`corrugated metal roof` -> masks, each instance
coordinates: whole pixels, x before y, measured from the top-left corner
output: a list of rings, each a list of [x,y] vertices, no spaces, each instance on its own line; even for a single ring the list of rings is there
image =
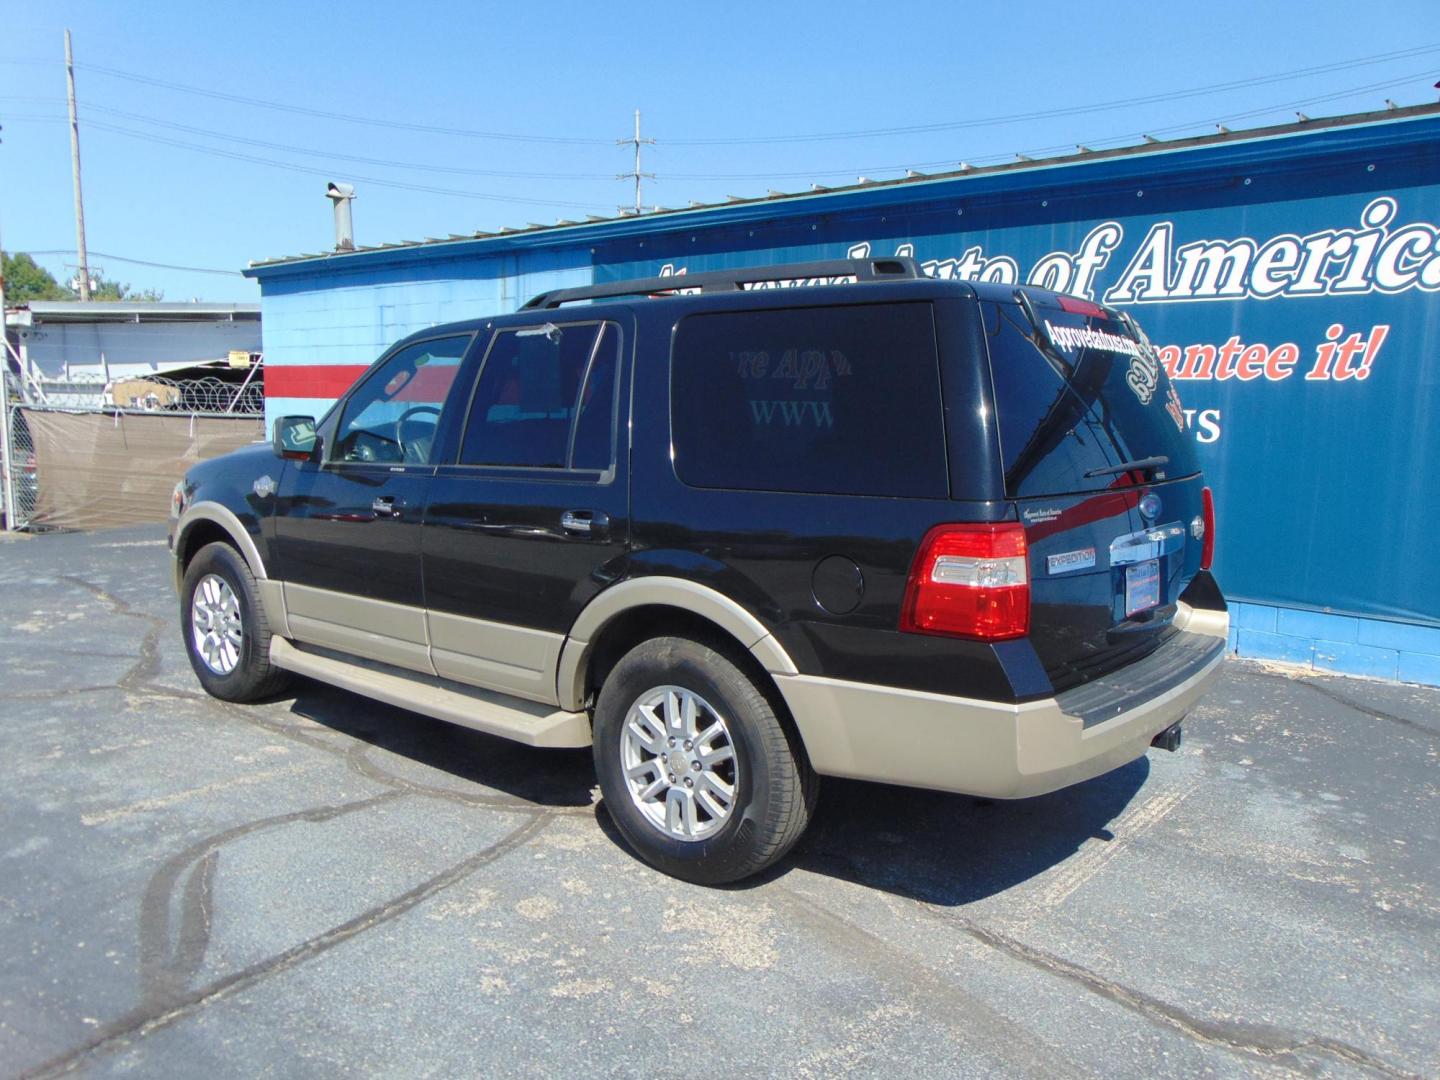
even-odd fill
[[[560,221],[553,225],[536,224],[412,241],[393,242],[357,247],[352,251],[311,253],[251,261],[245,276],[263,276],[267,269],[314,262],[338,263],[384,252],[444,247],[525,235],[539,240],[547,233],[561,241],[567,232],[584,233],[584,243],[603,238],[608,229],[646,223],[661,231],[672,221],[675,228],[698,227],[707,215],[739,208],[783,204],[815,203],[861,192],[916,187],[1014,174],[1041,172],[1059,167],[1165,154],[1206,147],[1249,142],[1325,130],[1397,121],[1440,114],[1440,103],[1435,103],[1288,123],[1238,131],[1223,129],[1213,134],[1163,141],[1146,135],[1141,143],[1099,151],[1079,146],[1075,153],[1032,159],[1019,154],[1016,161],[986,166],[971,166],[962,162],[956,170],[910,175],[883,181],[861,177],[855,184],[831,186],[816,184],[797,192],[770,191],[759,197],[727,196],[724,202],[706,204],[694,203],[679,209],[664,208],[642,214],[624,213],[611,217],[588,216],[586,222]]]
[[[258,303],[77,301],[34,301],[6,308],[6,322],[13,326],[23,321],[27,311],[31,321],[86,323],[90,322],[211,321],[218,319],[259,319],[261,309]]]

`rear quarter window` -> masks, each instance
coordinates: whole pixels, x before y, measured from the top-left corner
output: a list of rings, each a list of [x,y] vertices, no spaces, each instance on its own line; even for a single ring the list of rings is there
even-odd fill
[[[695,487],[862,495],[945,498],[948,490],[939,371],[933,318],[929,303],[907,303],[698,314],[684,318],[677,327],[672,354],[672,443],[676,475]]]

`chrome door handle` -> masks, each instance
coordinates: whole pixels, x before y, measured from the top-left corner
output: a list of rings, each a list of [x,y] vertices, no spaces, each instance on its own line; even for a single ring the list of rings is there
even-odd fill
[[[588,536],[593,535],[603,535],[608,528],[609,520],[607,514],[602,511],[580,510],[567,510],[561,514],[561,526],[565,531],[577,533]]]
[[[379,515],[394,516],[399,516],[403,508],[403,503],[397,503],[393,496],[378,496],[372,502],[372,511]]]

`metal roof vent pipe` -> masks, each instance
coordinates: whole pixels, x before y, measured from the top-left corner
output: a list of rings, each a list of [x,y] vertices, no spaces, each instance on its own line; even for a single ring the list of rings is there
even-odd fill
[[[353,184],[330,182],[327,186],[326,196],[334,203],[335,229],[335,251],[353,251],[355,247],[352,214],[350,203],[356,196]]]

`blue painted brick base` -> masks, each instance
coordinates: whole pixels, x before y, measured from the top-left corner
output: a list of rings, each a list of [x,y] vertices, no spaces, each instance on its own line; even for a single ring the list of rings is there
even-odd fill
[[[1237,631],[1236,652],[1242,656],[1262,656],[1266,658],[1307,665],[1312,663],[1314,652],[1314,643],[1311,639],[1242,628]]]
[[[1440,686],[1440,629],[1420,625],[1232,601],[1229,647],[1238,656],[1287,662],[1317,670]]]
[[[1415,653],[1401,653],[1399,657],[1398,676],[1400,681],[1436,686],[1440,686],[1440,656],[1433,656]]]
[[[1396,651],[1349,643],[1316,641],[1314,648],[1313,666],[1317,669],[1390,680],[1395,681],[1398,677],[1398,655]]]

